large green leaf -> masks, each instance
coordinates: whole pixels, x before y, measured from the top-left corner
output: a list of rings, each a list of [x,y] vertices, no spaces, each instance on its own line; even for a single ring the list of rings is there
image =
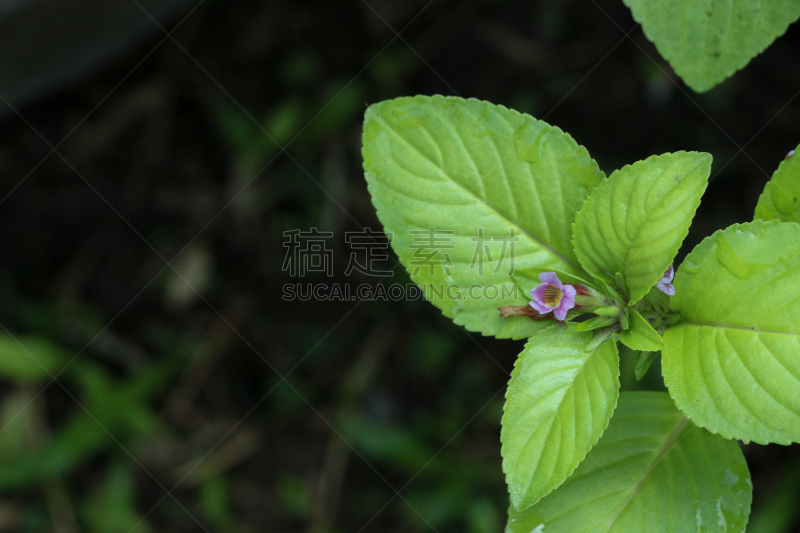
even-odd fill
[[[712,434],[692,424],[674,407],[667,394],[656,392],[627,392],[620,395],[618,407],[605,433],[580,466],[563,485],[529,509],[520,512],[511,505],[506,533],[739,533],[745,530],[750,508],[752,487],[746,462],[737,443]]]
[[[671,264],[685,236],[707,184],[711,161],[710,154],[691,152],[679,152],[649,158],[615,171],[607,180],[594,190],[576,217],[573,232],[575,251],[583,267],[594,277],[613,280],[616,273],[622,273],[630,293],[630,303],[634,303],[647,294]]]
[[[788,26],[800,17],[800,0],[765,1],[759,0],[731,0],[720,2],[713,0],[624,0],[625,4],[631,9],[634,19],[642,25],[645,35],[653,42],[660,53],[691,88],[699,92],[707,91],[743,67],[786,31]]]
[[[776,219],[786,222],[793,222],[800,223],[800,154],[793,154],[785,159],[779,166],[772,178],[766,185],[756,207],[754,218],[764,220]],[[798,147],[792,152],[797,152]]]
[[[365,114],[363,155],[366,178],[378,216],[388,232],[393,233],[393,247],[414,281],[422,287],[427,298],[456,322],[472,330],[501,337],[528,338],[543,325],[523,316],[500,318],[497,308],[502,305],[526,305],[531,287],[517,287],[511,277],[513,270],[582,272],[571,247],[571,223],[590,190],[605,178],[586,150],[560,129],[503,107],[472,99],[418,96],[387,101],[372,105]],[[448,286],[461,288],[445,290]]]
[[[579,332],[564,324],[555,324],[530,339],[516,362],[507,391],[501,433],[503,465],[512,501],[519,510],[530,506],[557,487],[570,475],[601,436],[615,408],[619,386],[619,356],[614,342],[611,338],[589,353],[585,349],[594,337],[593,332]]]
[[[757,222],[732,226],[707,238],[692,251],[678,270],[674,282],[676,293],[671,300],[671,307],[683,316],[684,322],[666,331],[664,337],[667,347],[661,355],[665,382],[678,407],[697,424],[723,436],[766,444],[800,442],[800,227],[795,223]]]

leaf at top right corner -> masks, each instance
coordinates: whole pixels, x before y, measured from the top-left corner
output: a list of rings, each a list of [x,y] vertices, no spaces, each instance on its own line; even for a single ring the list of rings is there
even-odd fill
[[[676,292],[669,305],[684,321],[664,332],[666,348],[662,353],[662,366],[665,382],[678,408],[696,424],[722,436],[765,444],[800,442],[800,224],[757,220],[751,223],[733,225],[708,237],[690,253],[679,268],[674,281]]]
[[[754,219],[769,220],[775,219],[785,222],[793,222],[800,223],[800,154],[796,154],[799,146],[782,161],[770,180],[766,185],[758,201],[755,212]]]
[[[646,37],[653,42],[660,53],[689,87],[698,92],[708,91],[746,65],[786,31],[789,25],[800,18],[800,0],[769,1],[755,0],[742,0],[723,2],[708,0],[622,0],[632,11],[634,19],[642,25]]]

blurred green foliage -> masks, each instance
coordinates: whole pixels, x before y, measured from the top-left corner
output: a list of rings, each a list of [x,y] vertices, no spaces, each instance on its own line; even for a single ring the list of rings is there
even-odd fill
[[[105,532],[128,531],[143,518],[137,514],[129,452],[159,427],[158,416],[153,410],[153,400],[186,361],[183,357],[171,357],[147,366],[134,376],[120,379],[87,357],[75,358],[63,347],[43,337],[15,337],[5,334],[0,337],[0,377],[16,385],[6,397],[2,407],[0,437],[0,492],[17,491],[64,480],[88,462],[104,455],[113,461],[106,478],[98,481],[81,512],[90,531]],[[63,389],[67,414],[53,427],[49,427],[44,410],[48,387]],[[44,530],[32,523],[27,530],[32,531]],[[150,531],[143,521],[137,530]]]
[[[88,530],[94,533],[129,533],[133,531],[140,533],[148,533],[152,531],[138,511],[136,503],[136,494],[132,464],[124,461],[115,461],[108,467],[106,479],[100,482],[93,493],[87,498],[82,510],[82,514],[86,522]]]

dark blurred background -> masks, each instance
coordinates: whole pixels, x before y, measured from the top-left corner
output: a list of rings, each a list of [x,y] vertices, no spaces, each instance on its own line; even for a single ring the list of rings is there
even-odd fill
[[[620,0],[363,0],[343,2],[185,0],[177,2],[0,0],[0,506],[0,531],[45,532],[500,532],[505,525],[507,497],[500,461],[499,427],[505,384],[522,342],[496,340],[465,332],[424,301],[327,301],[311,297],[283,298],[286,284],[384,285],[409,281],[399,267],[386,279],[348,270],[355,249],[352,231],[380,230],[361,172],[360,135],[363,112],[368,104],[402,95],[447,94],[484,99],[532,114],[567,131],[594,156],[605,173],[653,154],[683,149],[713,153],[712,181],[680,257],[705,236],[732,223],[751,220],[759,192],[786,153],[800,142],[800,29],[796,25],[744,70],[705,95],[688,90],[645,38]],[[796,502],[800,488],[800,448],[746,445],[755,497],[751,533],[800,532]],[[292,273],[287,267],[287,234],[318,230],[329,272]],[[635,382],[631,355],[623,353],[622,389],[660,388],[658,363],[642,382]],[[370,266],[386,271],[396,265],[391,258]]]

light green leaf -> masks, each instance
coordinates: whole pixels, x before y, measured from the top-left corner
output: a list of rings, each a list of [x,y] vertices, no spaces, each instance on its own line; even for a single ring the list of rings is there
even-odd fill
[[[665,392],[625,392],[620,395],[618,407],[605,433],[580,466],[563,485],[535,505],[522,512],[510,506],[507,533],[685,533],[699,531],[706,533],[739,533],[744,532],[750,510],[752,486],[746,462],[737,443],[711,434],[687,421],[673,405]]]
[[[750,60],[768,47],[775,39],[784,34],[789,25],[800,17],[800,0],[769,1],[755,0],[743,0],[720,2],[709,0],[694,1],[624,0],[625,4],[631,9],[634,19],[642,25],[645,34],[688,86],[699,92],[707,91],[746,65]]]
[[[638,354],[634,370],[635,376],[637,381],[642,379],[649,369],[657,354],[656,352],[646,351],[642,351],[638,353]]]
[[[592,351],[584,350],[594,337],[593,332],[576,332],[571,325],[555,324],[530,339],[515,364],[507,392],[501,431],[503,466],[512,501],[519,510],[528,507],[560,485],[574,470],[603,433],[615,408],[619,386],[619,358],[615,343],[610,338]]]
[[[707,238],[692,251],[678,270],[674,283],[677,292],[671,299],[671,307],[683,316],[684,322],[665,331],[664,338],[667,347],[661,356],[665,382],[677,406],[697,424],[723,436],[766,444],[800,442],[800,226],[794,223],[768,222],[758,221],[732,226]]]
[[[789,156],[782,162],[770,180],[766,185],[756,207],[754,218],[764,220],[776,219],[785,222],[793,222],[800,223],[800,154]],[[799,146],[793,152],[798,152]]]
[[[662,338],[642,316],[634,308],[629,308],[630,316],[630,328],[620,332],[619,337],[621,342],[633,350],[648,351],[661,351],[664,347],[664,343]]]
[[[576,217],[573,230],[575,251],[581,264],[591,276],[609,281],[614,279],[616,273],[621,273],[630,292],[629,301],[635,303],[650,291],[672,262],[685,236],[707,184],[711,161],[710,154],[691,152],[678,152],[649,158],[615,171],[607,180],[594,190]]]
[[[580,276],[582,272],[571,246],[571,223],[591,189],[605,178],[586,150],[560,129],[503,107],[472,99],[416,96],[373,104],[365,113],[363,158],[366,178],[379,219],[393,236],[392,246],[412,277],[423,289],[425,297],[456,322],[474,331],[499,337],[525,338],[544,326],[523,316],[500,318],[497,308],[503,305],[526,305],[531,287],[518,287],[511,277],[517,269],[539,272],[557,270]]]

